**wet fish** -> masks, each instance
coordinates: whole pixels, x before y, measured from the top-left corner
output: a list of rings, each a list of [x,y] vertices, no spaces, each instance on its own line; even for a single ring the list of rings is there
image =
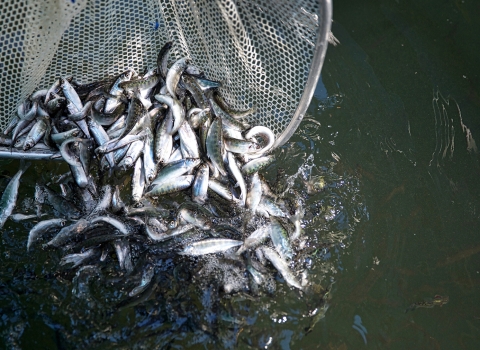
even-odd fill
[[[162,184],[163,182],[179,176],[185,174],[193,169],[202,162],[198,159],[182,159],[182,160],[169,164],[159,171],[156,178],[152,181],[151,186]]]
[[[133,269],[133,265],[131,260],[131,256],[130,245],[128,241],[123,239],[118,239],[113,242],[113,245],[115,249],[119,263],[119,265],[121,269],[125,269],[127,272],[131,272]]]
[[[45,246],[49,246],[58,247],[62,245],[72,238],[84,231],[90,224],[87,220],[82,218],[71,225],[63,227],[57,234],[54,238],[45,244]]]
[[[19,184],[20,184],[20,178],[30,165],[30,163],[21,162],[20,167],[16,174],[10,180],[5,189],[0,200],[0,228],[2,228],[8,218],[12,213],[17,201]]]
[[[440,307],[448,303],[449,301],[449,297],[447,296],[435,295],[433,299],[425,301],[419,302],[414,303],[407,308],[405,312],[416,310],[414,309],[421,308],[432,308],[435,306],[440,306]]]
[[[180,191],[190,187],[194,179],[194,175],[183,175],[185,176],[180,176],[169,178],[163,181],[159,184],[154,186],[149,192],[145,193],[144,197],[153,197]]]
[[[156,131],[154,147],[155,159],[158,164],[166,163],[171,154],[172,149],[173,145],[173,138],[171,132],[173,128],[173,114],[169,111],[165,118],[159,126]]]
[[[148,184],[156,178],[157,172],[157,166],[155,162],[154,155],[154,137],[150,129],[146,129],[146,134],[143,151],[143,164],[145,176],[146,184]]]
[[[73,268],[77,267],[98,255],[100,255],[100,250],[96,248],[92,248],[85,251],[81,253],[70,254],[63,257],[60,262],[60,265],[73,264],[71,267]]]
[[[252,249],[256,247],[262,243],[263,241],[269,237],[271,228],[271,225],[266,225],[261,227],[256,230],[245,239],[242,246],[240,247],[236,253],[238,255],[242,254],[245,250]]]
[[[130,232],[129,228],[122,222],[119,220],[113,217],[109,216],[99,216],[95,218],[91,220],[90,219],[90,224],[93,224],[97,222],[104,222],[112,226],[117,229],[120,233],[124,235],[128,235]]]
[[[46,131],[47,127],[47,123],[45,119],[43,117],[42,119],[38,119],[32,128],[29,132],[27,136],[23,146],[23,150],[26,151],[30,149],[37,144],[44,135]]]
[[[270,228],[270,237],[275,248],[275,249],[283,260],[290,260],[293,256],[293,252],[288,235],[288,233],[278,220],[272,218]]]
[[[260,178],[258,174],[259,173],[254,173],[251,179],[250,189],[248,193],[247,192],[246,206],[254,213],[255,213],[260,202],[262,195],[262,188]]]
[[[30,251],[31,247],[35,244],[42,235],[50,230],[56,229],[60,228],[64,226],[67,220],[60,218],[51,219],[42,221],[38,223],[30,230],[27,243],[27,251]]]
[[[123,82],[125,82],[131,79],[133,75],[133,70],[127,70],[119,76],[110,89],[109,94],[113,97],[110,97],[106,100],[104,108],[104,113],[111,114],[118,106],[121,102],[119,97],[123,94],[123,89],[119,85]]]
[[[246,201],[247,193],[245,181],[237,165],[235,158],[232,153],[228,152],[227,151],[228,168],[233,176],[237,182],[237,184],[240,188],[241,193],[240,197],[240,201],[244,207],[246,203]]]
[[[238,240],[219,238],[213,238],[211,239],[207,239],[200,241],[195,242],[188,245],[180,252],[177,254],[183,255],[196,256],[208,254],[212,254],[226,251],[231,248],[242,245],[244,243]]]
[[[272,249],[267,247],[263,247],[262,250],[264,255],[274,266],[277,270],[282,276],[288,284],[292,286],[301,290],[304,288],[301,285],[297,280],[290,269],[287,262],[283,259]]]
[[[181,103],[178,100],[166,95],[157,94],[159,95],[155,95],[155,99],[160,102],[165,104],[171,109],[173,117],[174,123],[173,121],[173,126],[170,132],[172,135],[176,133],[185,120],[185,114],[186,116],[185,110]]]
[[[250,159],[253,159],[255,157],[260,157],[272,149],[275,141],[275,136],[273,132],[268,128],[264,126],[256,126],[247,131],[244,137],[248,140],[256,140],[259,136],[264,142],[264,146],[256,151],[249,154]]]
[[[159,73],[164,80],[165,80],[168,72],[168,66],[167,68],[169,53],[173,45],[173,43],[171,42],[167,42],[162,48],[159,52],[157,58],[157,69],[158,75]]]
[[[132,297],[137,295],[143,292],[148,286],[152,280],[155,271],[153,265],[148,265],[144,270],[142,274],[142,277],[139,285],[134,288],[130,293],[129,291],[129,296]]]
[[[131,143],[124,157],[118,165],[118,166],[123,168],[126,169],[134,166],[135,162],[139,159],[143,151],[144,147],[144,141],[142,140],[138,140]]]
[[[207,198],[207,194],[209,178],[209,168],[207,164],[203,164],[199,166],[196,174],[195,179],[192,186],[192,199],[193,201],[201,204],[205,203]]]
[[[59,148],[60,152],[61,153],[64,160],[69,164],[73,166],[82,166],[82,164],[80,161],[79,157],[75,154],[73,153],[69,146],[71,142],[72,143],[79,142],[83,142],[83,138],[73,138],[73,137],[66,140],[61,144]]]
[[[56,193],[47,186],[42,186],[42,192],[46,194],[46,198],[48,203],[56,210],[62,215],[68,218],[75,219],[80,218],[81,214],[80,210],[74,205],[70,202],[61,196]]]
[[[220,118],[216,118],[212,123],[208,132],[206,140],[206,145],[207,155],[214,165],[223,176],[226,176],[225,168],[223,163],[224,145],[222,130],[222,122]]]
[[[144,169],[142,158],[138,158],[135,163],[132,179],[131,185],[132,189],[132,198],[133,202],[139,202],[142,197],[145,186],[146,175],[145,174],[145,167]]]
[[[273,162],[274,158],[273,156],[263,156],[265,157],[260,157],[249,161],[249,162],[244,164],[241,169],[244,174],[246,175],[250,175],[261,170],[262,169]]]
[[[185,121],[178,130],[178,132],[180,139],[180,144],[181,152],[184,158],[200,158],[200,151],[196,135],[189,123]]]
[[[178,214],[178,218],[180,219],[187,224],[191,224],[200,229],[205,230],[212,228],[212,224],[208,217],[199,213],[193,212],[193,211],[186,208],[183,208],[179,210]]]
[[[190,62],[189,58],[181,58],[174,63],[170,68],[167,73],[166,78],[166,84],[168,92],[171,96],[175,98],[177,97],[176,92],[177,86],[180,80],[181,76],[183,72],[187,67]]]

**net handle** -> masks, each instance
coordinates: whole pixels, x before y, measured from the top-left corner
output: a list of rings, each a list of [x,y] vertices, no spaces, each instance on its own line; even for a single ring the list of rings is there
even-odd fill
[[[327,49],[328,43],[327,39],[330,31],[332,19],[332,0],[319,0],[319,8],[322,8],[319,28],[317,31],[317,39],[315,47],[316,49],[312,61],[304,91],[300,100],[297,108],[290,122],[281,135],[277,138],[273,147],[274,149],[281,146],[287,142],[297,129],[303,119],[313,96],[318,80],[320,76]]]

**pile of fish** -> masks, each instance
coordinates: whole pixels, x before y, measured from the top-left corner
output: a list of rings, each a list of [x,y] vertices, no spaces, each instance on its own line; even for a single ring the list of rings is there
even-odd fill
[[[128,293],[131,297],[143,293],[155,278],[151,262],[155,258],[187,259],[183,256],[195,256],[197,275],[217,273],[221,265],[223,289],[227,292],[262,288],[273,291],[275,269],[282,276],[287,284],[301,290],[308,286],[304,268],[294,260],[305,243],[301,225],[303,211],[301,206],[282,197],[282,190],[271,188],[260,172],[275,160],[269,153],[276,139],[271,130],[263,126],[251,126],[244,120],[255,112],[254,107],[241,111],[233,110],[222,98],[219,92],[222,83],[210,80],[185,57],[168,66],[171,43],[167,43],[157,56],[157,66],[140,76],[130,69],[118,76],[87,84],[78,84],[71,78],[58,79],[49,89],[35,92],[18,108],[18,115],[6,128],[1,143],[27,152],[46,149],[54,153],[52,158],[65,160],[71,171],[47,183],[37,184],[35,191],[36,213],[31,215],[12,214],[16,200],[20,177],[29,164],[24,164],[8,185],[1,198],[2,226],[9,216],[14,220],[34,219],[41,220],[32,227],[28,236],[27,249],[31,250],[43,240],[43,248],[62,248],[65,254],[60,263],[80,267],[78,273],[86,272],[106,261],[118,261],[119,269],[129,276],[138,274],[138,284]],[[218,253],[224,253],[220,266]]]

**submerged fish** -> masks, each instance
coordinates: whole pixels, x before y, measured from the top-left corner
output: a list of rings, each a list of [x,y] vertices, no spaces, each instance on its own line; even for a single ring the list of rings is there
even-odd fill
[[[440,306],[440,307],[448,303],[449,302],[449,298],[450,297],[446,296],[435,295],[433,299],[426,301],[418,302],[414,303],[407,308],[405,312],[416,310],[414,309],[421,308],[432,308],[435,306]]]
[[[30,165],[30,163],[26,163],[22,162],[18,171],[12,178],[5,189],[0,200],[0,228],[2,228],[8,218],[12,213],[17,201],[19,184],[20,184],[20,179],[23,174]]]

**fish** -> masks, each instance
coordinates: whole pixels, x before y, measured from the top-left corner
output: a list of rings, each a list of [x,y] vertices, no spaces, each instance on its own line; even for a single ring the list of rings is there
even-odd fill
[[[93,224],[97,222],[104,222],[112,226],[118,230],[121,234],[125,235],[129,235],[130,231],[128,227],[118,219],[111,216],[107,216],[105,215],[103,216],[99,216],[91,220],[90,219],[90,224]]]
[[[183,72],[187,67],[190,62],[190,58],[181,58],[174,63],[170,68],[167,73],[166,78],[166,84],[168,92],[173,98],[177,98],[176,92],[178,83],[179,83],[181,76]]]
[[[184,108],[178,100],[166,95],[158,94],[154,96],[156,100],[167,105],[172,112],[173,118],[173,126],[170,131],[170,135],[176,133],[185,120],[186,113]]]
[[[16,174],[10,180],[1,196],[0,203],[0,229],[4,226],[5,222],[12,213],[14,208],[15,208],[18,195],[18,191],[21,177],[31,164],[32,163],[21,162],[20,167]]]
[[[184,175],[182,176],[172,177],[165,180],[160,184],[156,185],[148,192],[143,195],[146,197],[153,197],[171,193],[181,191],[191,186],[192,182],[193,184],[194,176],[192,175]]]
[[[152,280],[153,277],[155,272],[153,265],[148,265],[144,270],[142,274],[142,277],[139,285],[134,288],[129,292],[129,296],[132,297],[137,295],[143,292],[148,286]]]
[[[242,246],[237,250],[236,254],[239,255],[249,249],[253,249],[260,245],[260,244],[270,236],[271,225],[270,224],[268,225],[264,225],[257,229],[248,236],[244,241]]]
[[[38,240],[42,235],[51,230],[60,228],[64,226],[67,220],[62,218],[55,218],[53,219],[45,220],[38,223],[30,230],[27,242],[27,251],[30,251],[33,246]]]
[[[143,151],[144,147],[144,141],[142,140],[137,140],[130,144],[130,145],[123,159],[119,162],[118,166],[124,168],[124,169],[128,168],[133,167],[135,163],[140,157]]]
[[[206,140],[206,149],[208,158],[212,161],[213,165],[217,168],[221,175],[226,176],[225,168],[223,163],[224,145],[222,130],[222,122],[220,118],[216,118],[212,123],[209,129]]]
[[[157,172],[157,165],[154,158],[154,137],[150,129],[147,129],[146,134],[144,145],[143,154],[143,164],[145,176],[146,184],[148,184],[156,178]]]
[[[169,53],[173,45],[173,42],[166,42],[162,48],[159,52],[157,58],[157,71],[160,75],[165,81],[168,71],[168,66],[167,68]]]
[[[232,194],[230,190],[224,185],[220,182],[216,180],[211,178],[208,182],[208,188],[210,189],[221,197],[229,201],[234,201],[235,199]]]
[[[125,82],[131,79],[133,75],[133,70],[129,69],[120,75],[114,83],[111,88],[109,92],[111,96],[106,100],[103,113],[111,114],[118,106],[121,102],[119,97],[123,94],[123,89],[119,85],[123,82]]]
[[[29,132],[27,136],[23,146],[23,150],[26,151],[30,149],[37,144],[44,135],[46,131],[47,127],[47,123],[44,117],[40,119],[38,119],[32,128]]]
[[[119,265],[121,269],[125,269],[127,272],[131,272],[133,269],[133,265],[131,260],[131,256],[130,245],[128,241],[123,239],[118,239],[113,242],[113,244],[119,263]]]
[[[278,220],[272,218],[270,228],[270,237],[275,248],[275,249],[282,259],[287,261],[292,259],[293,253],[288,235],[288,233]]]
[[[52,246],[54,247],[58,247],[62,245],[72,238],[81,233],[90,225],[90,222],[82,218],[71,225],[63,227],[52,240],[51,240],[44,245],[46,247]]]
[[[171,179],[185,174],[193,169],[200,164],[201,161],[198,159],[183,159],[176,162],[169,164],[159,171],[156,178],[152,182],[150,185],[151,186],[162,184],[164,182]]]
[[[240,170],[237,165],[235,158],[232,153],[228,152],[227,151],[228,168],[233,176],[237,182],[237,184],[240,188],[241,193],[240,197],[240,201],[243,207],[246,205],[246,201],[247,193],[245,181],[242,175]]]
[[[258,136],[264,140],[264,146],[254,152],[249,153],[249,158],[252,159],[256,157],[260,157],[272,149],[275,142],[275,136],[273,132],[268,128],[264,126],[255,126],[249,130],[245,134],[245,139],[256,141]]]
[[[62,79],[61,81],[61,85],[63,92],[64,95],[67,100],[68,101],[67,106],[68,109],[71,114],[77,113],[83,109],[83,104],[80,98],[77,93],[73,87],[67,79]]]
[[[81,135],[81,130],[77,128],[74,128],[67,131],[60,133],[52,133],[50,136],[51,139],[55,144],[60,145],[66,140],[70,138],[75,138]]]
[[[440,307],[448,303],[449,301],[449,297],[447,296],[435,295],[434,298],[427,301],[417,302],[412,304],[407,308],[405,312],[412,311],[413,311],[418,308],[432,308],[435,306],[440,306]]]
[[[190,224],[202,230],[207,230],[212,228],[212,224],[210,220],[205,216],[199,213],[197,213],[193,211],[186,208],[183,208],[178,211],[178,218],[182,220],[186,224]]]
[[[119,185],[115,186],[115,191],[113,192],[111,206],[112,210],[114,214],[118,214],[123,212],[127,209],[125,209],[125,205],[120,196],[120,190],[118,186]]]
[[[262,188],[260,178],[257,172],[252,175],[250,189],[247,194],[246,203],[247,208],[248,208],[254,213],[256,212],[262,196]]]
[[[219,238],[213,238],[211,239],[207,239],[189,244],[185,246],[183,250],[177,253],[180,255],[196,256],[209,254],[213,254],[226,251],[231,248],[239,246],[244,243],[241,241],[231,239]]]
[[[41,186],[41,190],[46,196],[47,202],[58,212],[65,217],[72,219],[78,219],[81,215],[81,211],[74,205],[66,199],[56,193],[47,186]]]
[[[133,202],[138,202],[141,200],[145,186],[146,179],[145,170],[143,163],[142,158],[138,158],[135,163],[131,184],[132,190],[132,198]]]
[[[118,138],[120,139],[122,138],[131,132],[134,127],[141,117],[144,116],[145,112],[146,112],[144,107],[140,101],[136,98],[133,98],[131,102],[130,103],[127,115],[125,122],[125,126],[123,131]]]
[[[249,128],[249,124],[240,121],[235,119],[232,117],[227,113],[221,109],[215,101],[214,99],[210,99],[210,105],[212,109],[211,109],[214,115],[218,118],[222,119],[222,123],[231,128],[236,130],[243,131]]]
[[[272,156],[263,156],[265,157],[260,157],[249,161],[242,166],[241,170],[244,175],[250,175],[259,171],[267,166],[273,162],[275,158]]]
[[[96,205],[93,210],[92,210],[88,216],[90,217],[94,217],[103,213],[107,212],[112,204],[113,192],[112,186],[107,184],[103,186],[101,190],[102,194],[101,198],[98,201]]]
[[[231,116],[235,119],[239,119],[248,117],[256,112],[256,108],[254,107],[249,108],[245,110],[235,110],[228,105],[221,95],[218,92],[213,94],[214,101],[217,103],[220,108]]]
[[[257,149],[257,145],[255,142],[238,139],[232,138],[224,138],[225,145],[225,149],[230,152],[235,153],[242,154],[247,153],[255,153],[256,149]]]
[[[173,146],[173,138],[171,132],[173,128],[173,115],[170,110],[164,119],[157,129],[154,141],[154,146],[155,160],[157,164],[166,163],[171,154]]]
[[[209,168],[207,164],[201,164],[198,168],[192,187],[192,200],[197,203],[204,204],[207,198],[208,185],[209,181]]]
[[[69,254],[63,257],[60,261],[60,265],[73,264],[71,267],[73,268],[77,267],[82,264],[98,255],[99,255],[100,250],[96,248],[92,248],[85,251],[81,253]]]
[[[272,264],[282,276],[288,284],[303,291],[303,288],[299,282],[295,277],[289,267],[287,262],[278,255],[275,251],[270,248],[266,247],[261,247],[262,251],[264,255]]]
[[[180,139],[180,147],[183,158],[200,158],[200,151],[196,135],[188,122],[189,121],[185,121],[178,130],[178,132]]]

